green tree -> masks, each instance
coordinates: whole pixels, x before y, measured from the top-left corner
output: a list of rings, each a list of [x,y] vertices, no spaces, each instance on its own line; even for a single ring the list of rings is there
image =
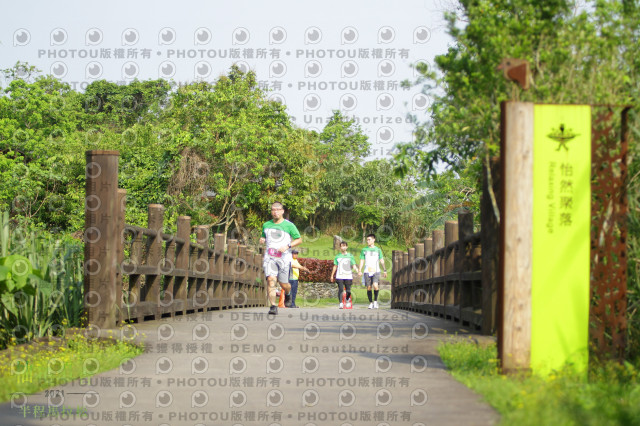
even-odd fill
[[[304,218],[314,210],[304,203],[312,186],[312,180],[305,172],[307,165],[315,160],[315,140],[310,132],[294,128],[283,104],[267,100],[264,92],[260,90],[254,72],[244,73],[234,65],[227,76],[223,76],[214,84],[198,82],[179,88],[171,99],[171,105],[165,113],[164,128],[174,136],[176,144],[180,147],[180,163],[176,168],[168,189],[169,195],[184,206],[190,214],[207,221],[211,227],[222,227],[226,233],[232,226],[244,234],[247,222],[255,226],[270,204],[278,200]]]
[[[120,85],[104,80],[96,81],[88,85],[83,94],[79,95],[79,100],[85,113],[84,118],[84,125],[87,130],[97,126],[115,129],[122,131],[137,123],[154,121],[161,110],[167,105],[171,85],[165,80],[159,79],[155,80],[141,81],[135,80],[126,85]]]
[[[336,219],[335,213],[340,205],[339,200],[357,183],[352,180],[354,174],[360,169],[365,157],[369,154],[370,144],[367,137],[353,119],[346,117],[339,111],[334,111],[327,123],[318,137],[317,154],[318,161],[310,171],[316,178],[317,188],[313,198],[315,213],[310,216],[310,226],[315,228],[318,217],[323,217],[326,223]]]
[[[12,79],[3,91],[5,96],[0,97],[0,177],[2,183],[0,190],[0,208],[33,221],[64,229],[68,227],[77,208],[67,200],[75,197],[77,186],[72,174],[67,173],[78,160],[78,152],[83,152],[77,136],[78,117],[81,113],[77,101],[78,96],[68,85],[48,76],[40,76],[35,68],[18,62],[13,68],[2,71]]]
[[[604,104],[624,105],[637,103],[638,43],[637,1],[595,1],[578,10],[571,0],[556,0],[542,3],[531,0],[462,0],[456,13],[445,14],[448,31],[455,41],[446,54],[435,56],[435,70],[419,63],[418,68],[423,77],[419,82],[433,99],[429,121],[418,124],[416,143],[402,146],[397,157],[401,169],[407,161],[418,164],[428,174],[434,174],[442,164],[459,171],[497,152],[499,144],[500,103],[508,99],[534,102]],[[505,57],[528,60],[531,68],[531,88],[526,91],[504,77],[496,68]]]

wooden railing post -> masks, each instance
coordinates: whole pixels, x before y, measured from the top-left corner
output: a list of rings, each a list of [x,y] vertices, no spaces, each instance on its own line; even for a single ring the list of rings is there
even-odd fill
[[[124,283],[124,279],[122,267],[124,260],[124,252],[125,236],[124,232],[125,222],[126,198],[126,190],[118,188],[117,193],[118,200],[117,203],[118,207],[117,224],[117,234],[118,238],[117,251],[116,287],[116,305],[120,311],[120,315],[117,315],[116,321],[122,321],[122,294]]]
[[[499,206],[493,204],[500,199],[499,189],[501,182],[499,158],[493,157],[490,162],[490,168],[484,167],[483,172],[483,188],[481,202],[481,241],[482,251],[481,255],[482,285],[482,333],[489,335],[495,333],[497,329],[497,302],[499,250],[499,213],[494,210]],[[492,189],[494,197],[490,195]]]
[[[196,297],[201,308],[205,310],[210,306],[211,302],[208,285],[209,263],[209,227],[205,225],[198,225],[196,228],[196,243],[204,248],[201,249],[197,249],[197,257],[196,262],[193,267],[198,275],[196,279]]]
[[[227,269],[226,267],[227,274],[227,278],[229,285],[225,299],[227,304],[229,308],[233,308],[233,295],[236,290],[237,284],[237,278],[235,273],[238,254],[238,241],[235,239],[229,239],[227,247],[227,255],[229,259]]]
[[[444,292],[445,318],[455,319],[452,310],[446,307],[452,308],[456,302],[454,297],[455,293],[455,288],[459,282],[459,277],[454,277],[455,271],[456,248],[451,246],[458,240],[458,222],[448,221],[445,224],[445,240],[444,245],[445,249],[444,254],[444,273],[443,275],[452,277],[451,279],[447,279],[444,284]]]
[[[414,261],[415,263],[415,248],[412,247],[407,250],[408,254],[408,283],[412,284],[416,282],[415,275],[416,275],[415,266]]]
[[[425,238],[424,242],[425,252],[425,265],[424,280],[430,280],[433,276],[433,242],[432,238]],[[428,309],[429,312],[433,312],[432,306],[434,303],[434,288],[433,283],[428,283],[426,289],[426,294],[427,300],[425,301],[429,304]]]
[[[232,302],[235,307],[240,306],[238,302],[243,300],[245,304],[248,297],[246,282],[248,275],[248,269],[247,248],[244,244],[238,245],[238,256],[235,265],[234,276],[235,274],[237,283],[236,287],[234,300]],[[239,294],[240,299],[237,298]],[[241,295],[244,294],[244,297]]]
[[[226,287],[224,275],[225,273],[225,243],[226,239],[225,234],[219,233],[214,234],[215,269],[215,273],[218,277],[218,281],[215,285],[214,296],[218,308],[222,309],[223,305],[222,299],[226,293]]]
[[[458,251],[459,255],[456,260],[458,273],[471,272],[473,249],[473,244],[464,242],[465,239],[473,234],[473,213],[466,211],[458,213],[459,235],[459,247]],[[459,293],[456,297],[461,310],[467,307],[473,307],[473,282],[466,280],[460,280]]]
[[[408,293],[409,289],[409,272],[408,263],[409,265],[408,258],[408,252],[402,252],[401,255],[401,268],[402,272],[401,277],[402,281],[402,285],[405,290],[405,295]]]
[[[415,246],[415,268],[416,272],[415,277],[416,281],[422,281],[426,278],[424,278],[426,270],[425,249],[424,243],[417,243]]]
[[[444,275],[450,274],[455,272],[455,259],[456,253],[454,248],[450,248],[451,244],[458,240],[458,223],[451,221],[445,221],[445,236],[444,247],[450,251],[445,251],[444,264]]]
[[[174,302],[180,303],[181,311],[184,312],[189,308],[188,290],[189,282],[189,262],[190,238],[191,220],[190,216],[179,216],[177,220],[177,237],[182,240],[184,244],[177,245],[175,265],[176,270],[180,271],[181,276],[177,277],[174,283]]]
[[[256,266],[256,273],[254,281],[255,290],[254,295],[254,300],[253,304],[257,306],[266,306],[266,289],[264,288],[265,282],[264,274],[262,268],[262,255],[259,253],[254,253],[254,262]],[[259,278],[260,283],[256,282]]]
[[[115,328],[117,319],[118,292],[116,274],[118,266],[118,247],[120,240],[118,229],[119,206],[117,193],[118,179],[118,167],[119,153],[115,151],[86,151],[86,181],[84,249],[85,260],[84,265],[84,280],[85,308],[88,324],[103,328]]]
[[[395,304],[395,299],[397,294],[396,277],[396,261],[397,259],[396,250],[392,250],[391,269],[392,267],[393,274],[391,280],[391,308],[394,308]]]
[[[443,260],[442,251],[438,251],[444,247],[444,230],[435,230],[432,232],[433,262],[433,278],[439,278],[444,275],[442,270],[443,264]],[[434,298],[435,312],[440,316],[444,316],[443,297],[444,292],[442,282],[434,280]]]
[[[148,207],[148,228],[156,232],[156,237],[148,237],[147,250],[147,260],[146,265],[152,268],[156,268],[156,273],[145,275],[145,284],[141,289],[140,295],[141,297],[140,301],[144,301],[158,303],[159,299],[161,275],[160,274],[160,262],[163,256],[162,249],[162,236],[163,228],[164,206],[160,204],[150,204]]]

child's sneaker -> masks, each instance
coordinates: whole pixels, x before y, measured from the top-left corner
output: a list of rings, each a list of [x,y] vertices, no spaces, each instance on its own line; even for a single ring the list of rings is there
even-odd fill
[[[373,309],[374,304],[372,303],[374,302],[370,303],[369,307],[367,308],[369,309]]]
[[[374,309],[378,309],[379,306],[377,301],[374,301],[373,303],[373,307]]]

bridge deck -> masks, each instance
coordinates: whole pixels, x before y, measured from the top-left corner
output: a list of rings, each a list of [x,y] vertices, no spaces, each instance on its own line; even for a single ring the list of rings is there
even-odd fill
[[[404,425],[427,424],[439,425],[496,424],[500,416],[476,395],[447,374],[436,350],[438,342],[447,336],[471,334],[452,322],[399,310],[357,308],[350,311],[326,308],[281,309],[277,317],[267,317],[265,307],[191,314],[187,316],[135,324],[134,338],[145,340],[148,351],[118,369],[54,388],[65,392],[44,392],[26,397],[30,406],[46,406],[51,403],[75,410],[84,405],[89,418],[64,417],[40,420],[22,416],[21,412],[7,403],[0,405],[0,423],[4,425],[116,425],[279,424],[283,425],[328,424],[370,425],[375,424]]]

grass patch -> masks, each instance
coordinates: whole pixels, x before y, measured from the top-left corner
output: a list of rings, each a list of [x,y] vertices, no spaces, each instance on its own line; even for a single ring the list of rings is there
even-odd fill
[[[536,425],[640,425],[640,387],[637,367],[629,363],[622,365],[611,363],[591,366],[588,377],[580,376],[567,371],[555,372],[545,379],[535,376],[510,377],[499,375],[497,367],[497,351],[495,345],[482,347],[472,342],[464,341],[452,343],[444,343],[439,346],[439,351],[443,361],[455,378],[477,392],[503,416],[501,424]]]
[[[143,348],[133,344],[111,338],[87,338],[81,334],[76,334],[68,338],[51,340],[45,339],[18,346],[11,346],[0,352],[0,402],[8,401],[15,392],[30,394],[77,379],[92,376],[98,373],[119,367],[122,363],[143,353]]]

